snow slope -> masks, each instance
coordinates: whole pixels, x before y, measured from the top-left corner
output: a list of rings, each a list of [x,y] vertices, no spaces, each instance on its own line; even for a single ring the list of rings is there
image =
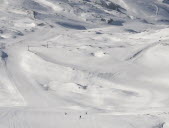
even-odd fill
[[[71,127],[86,128],[110,128],[114,127],[119,128],[167,128],[169,125],[169,115],[168,75],[169,61],[168,56],[169,48],[168,5],[167,1],[157,0],[78,0],[12,0],[4,1],[0,0],[0,5],[0,100],[0,128],[55,128],[59,126],[63,128]]]

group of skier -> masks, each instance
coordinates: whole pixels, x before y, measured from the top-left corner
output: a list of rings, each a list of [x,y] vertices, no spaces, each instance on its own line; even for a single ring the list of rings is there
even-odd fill
[[[65,111],[65,115],[68,115],[67,111],[66,113]],[[83,117],[80,115],[79,118],[80,119]],[[89,112],[84,113],[87,115],[88,113]]]

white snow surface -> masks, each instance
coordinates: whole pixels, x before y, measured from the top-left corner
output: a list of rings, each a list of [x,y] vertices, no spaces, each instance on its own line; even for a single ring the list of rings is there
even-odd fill
[[[58,127],[63,128],[160,128],[169,128],[169,79],[169,57],[169,0],[0,0],[0,128],[54,128]]]

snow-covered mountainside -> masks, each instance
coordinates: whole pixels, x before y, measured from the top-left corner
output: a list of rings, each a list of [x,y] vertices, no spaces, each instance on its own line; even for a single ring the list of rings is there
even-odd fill
[[[169,57],[169,0],[0,0],[0,98],[0,128],[54,128],[58,127],[65,128],[143,128],[169,128],[169,79]]]

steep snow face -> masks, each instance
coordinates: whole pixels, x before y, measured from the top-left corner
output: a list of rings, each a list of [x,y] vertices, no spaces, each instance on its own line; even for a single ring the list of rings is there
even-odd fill
[[[126,0],[126,1],[122,0],[116,1],[118,0],[80,0],[76,1],[72,0],[63,0],[65,1],[57,0],[22,0],[12,1],[14,0],[3,1],[1,0],[1,5],[3,8],[1,8],[0,21],[1,31],[0,35],[0,39],[16,38],[24,35],[25,34],[36,30],[36,25],[40,28],[43,26],[56,27],[63,28],[80,30],[84,30],[87,28],[94,28],[108,26],[128,26],[128,22],[135,22],[139,23],[140,21],[140,26],[144,26],[148,27],[154,24],[168,24],[168,5],[166,2],[162,1],[145,0],[141,1]],[[8,11],[3,10],[4,7],[7,8]],[[8,15],[8,17],[4,17],[4,15]]]
[[[118,0],[120,1],[114,0],[110,0],[119,4],[127,10],[127,14],[131,17],[144,19],[148,21],[149,22],[155,22],[153,21],[162,22],[167,22],[168,20],[168,14],[169,10],[168,7],[167,2],[158,0],[141,0],[143,1],[135,0]]]
[[[167,2],[166,1],[148,0],[141,0],[143,1],[137,0],[117,0],[77,0],[79,1],[71,0],[63,0],[65,1],[57,0],[18,0],[18,2],[11,1],[9,2],[11,6],[16,7],[22,7],[30,11],[34,11],[37,13],[34,13],[34,18],[41,19],[52,18],[53,16],[52,22],[55,18],[55,21],[59,21],[57,19],[60,17],[67,19],[69,19],[87,23],[94,23],[105,24],[105,23],[116,25],[120,22],[124,23],[128,21],[129,20],[138,20],[147,23],[155,23],[168,24],[169,17],[168,14],[169,11]],[[113,23],[114,20],[114,24]]]

